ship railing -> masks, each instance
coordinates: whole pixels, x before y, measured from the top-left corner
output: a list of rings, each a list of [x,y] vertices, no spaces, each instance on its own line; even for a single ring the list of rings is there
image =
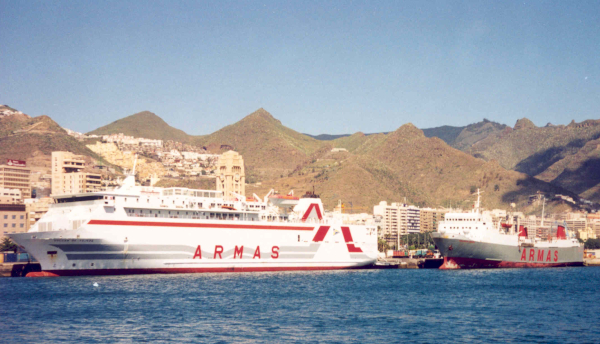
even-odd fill
[[[242,221],[260,221],[257,219],[252,217],[238,216],[228,217],[230,216],[212,216],[206,215],[204,216],[196,214],[173,214],[153,213],[149,214],[145,213],[127,213],[127,217],[154,218],[190,219],[199,220],[199,219],[208,220],[219,220]],[[281,223],[295,223],[312,224],[316,225],[323,224],[364,225],[364,223],[360,221],[341,221],[338,219],[326,218],[320,219],[310,219],[303,221],[300,219],[291,219],[279,216],[273,216],[262,219],[261,221]]]

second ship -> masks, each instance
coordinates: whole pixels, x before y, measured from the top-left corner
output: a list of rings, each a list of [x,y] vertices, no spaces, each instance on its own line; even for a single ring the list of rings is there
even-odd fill
[[[494,226],[491,216],[480,212],[480,196],[478,191],[478,198],[471,213],[447,213],[444,220],[439,223],[438,232],[431,232],[431,237],[444,258],[444,262],[440,269],[499,268],[531,268],[577,266],[583,265],[583,247],[568,229],[565,224],[555,224],[549,228],[547,236],[543,237],[537,235],[537,231],[529,231],[521,225],[517,231],[512,224],[507,224]]]

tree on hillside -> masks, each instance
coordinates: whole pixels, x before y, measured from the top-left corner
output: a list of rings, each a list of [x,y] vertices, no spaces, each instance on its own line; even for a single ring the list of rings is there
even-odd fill
[[[8,251],[13,251],[17,250],[18,246],[9,238],[8,237],[4,237],[0,243],[0,250],[1,252]]]

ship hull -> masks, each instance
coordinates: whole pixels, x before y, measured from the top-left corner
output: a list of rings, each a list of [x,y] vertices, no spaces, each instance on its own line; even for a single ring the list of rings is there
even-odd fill
[[[9,234],[12,239],[22,246],[40,262],[43,271],[32,276],[120,275],[127,274],[202,273],[355,269],[369,267],[376,261],[377,253],[376,232],[362,226],[277,224],[260,225],[256,222],[247,224],[237,221],[222,221],[218,223],[179,221],[175,223],[145,221],[94,221],[78,230],[21,233]]]
[[[549,243],[533,247],[521,246],[516,243],[512,245],[473,241],[466,237],[444,238],[440,233],[432,233],[432,238],[444,258],[444,263],[439,269],[466,269],[489,268],[541,268],[579,266],[583,266],[583,246],[562,246]]]
[[[52,277],[75,276],[87,276],[128,275],[151,274],[178,274],[201,273],[238,273],[261,272],[294,271],[315,271],[338,270],[346,270],[367,269],[372,267],[372,263],[365,265],[333,266],[308,266],[294,267],[290,266],[272,267],[242,267],[212,268],[208,267],[204,268],[161,268],[139,269],[103,269],[93,270],[89,269],[85,270],[53,270],[29,273],[26,277]]]

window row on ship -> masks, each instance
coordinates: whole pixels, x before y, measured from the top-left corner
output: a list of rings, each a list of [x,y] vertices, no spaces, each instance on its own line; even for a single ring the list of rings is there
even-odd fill
[[[475,219],[463,218],[465,219],[461,218],[456,219],[454,218],[447,218],[444,220],[449,221],[479,221],[482,219]]]
[[[242,212],[238,213],[234,212],[212,212],[190,211],[165,210],[163,209],[143,209],[125,208],[128,217],[134,217],[170,218],[204,219],[213,220],[226,220],[257,221],[261,220],[270,221],[286,221],[286,218],[278,216],[266,215],[261,216],[257,213],[250,213]]]
[[[209,203],[199,202],[186,202],[186,200],[181,200],[179,203],[179,200],[167,199],[161,199],[161,206],[175,205],[176,207],[195,208],[193,207],[201,208],[205,208],[204,206]],[[211,208],[226,206],[233,207],[235,203],[221,203],[213,202],[208,206],[209,210]],[[265,210],[267,206],[260,204],[248,204],[247,207],[251,210]],[[135,196],[135,202],[140,204],[140,198]],[[150,203],[150,198],[146,198],[146,203]],[[128,202],[128,198],[124,197],[124,202]]]

